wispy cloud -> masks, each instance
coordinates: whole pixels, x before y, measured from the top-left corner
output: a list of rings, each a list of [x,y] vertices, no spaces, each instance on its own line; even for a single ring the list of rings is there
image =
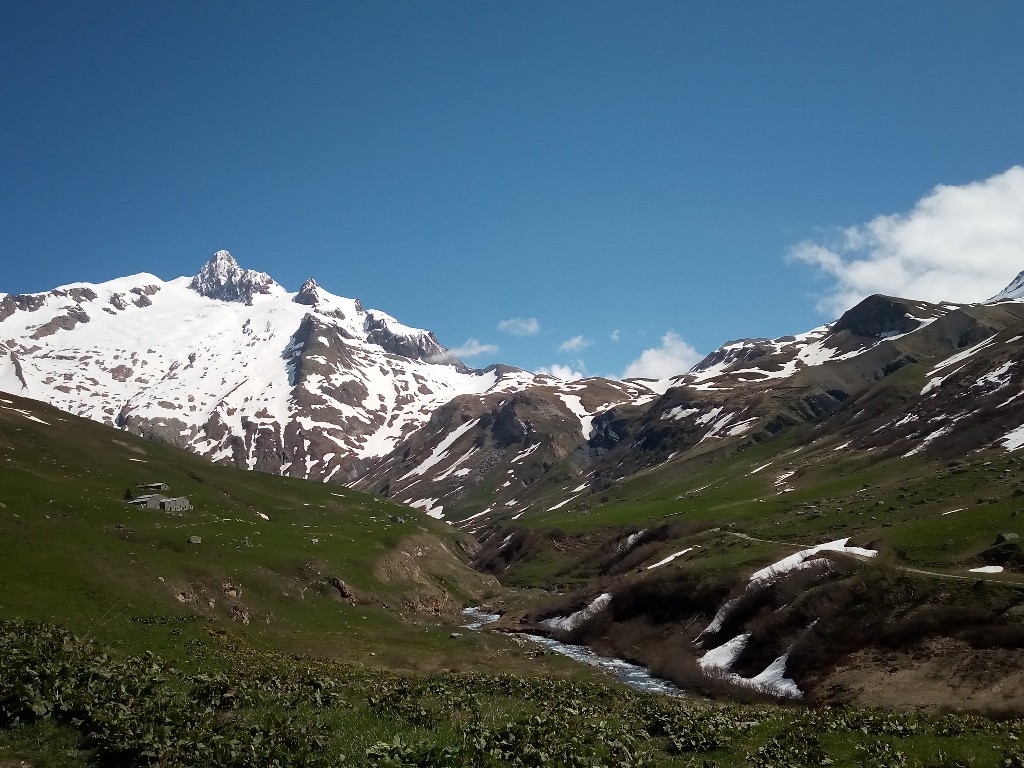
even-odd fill
[[[701,355],[679,335],[669,330],[662,338],[660,347],[644,350],[638,359],[629,364],[624,374],[623,378],[649,378],[660,379],[682,374],[688,371],[701,359]]]
[[[554,363],[551,367],[540,367],[536,372],[540,374],[551,375],[563,380],[570,381],[577,380],[585,377],[585,373],[575,370],[573,367]]]
[[[805,241],[794,246],[787,255],[787,261],[808,264],[833,280],[833,286],[819,299],[818,308],[834,317],[870,294],[881,293],[931,301],[982,301],[1002,290],[1024,266],[1024,167],[1015,166],[1000,174],[962,186],[937,186],[908,212],[877,217],[866,223],[840,231],[828,242]]]
[[[581,335],[577,335],[563,342],[559,345],[559,349],[564,352],[578,352],[592,345],[593,341]]]
[[[609,339],[614,343],[618,343],[621,337],[621,333],[620,330],[616,329],[611,332]]]
[[[510,335],[523,337],[528,336],[534,336],[538,334],[541,328],[539,320],[533,317],[527,318],[515,317],[499,321],[497,328],[500,331]]]
[[[481,343],[475,338],[470,337],[462,346],[455,348],[449,350],[450,355],[460,358],[466,358],[473,357],[485,354],[492,354],[497,352],[499,348],[495,345]]]

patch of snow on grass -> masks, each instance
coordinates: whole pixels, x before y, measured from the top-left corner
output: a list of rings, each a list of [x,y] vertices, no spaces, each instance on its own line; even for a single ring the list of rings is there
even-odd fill
[[[745,633],[737,636],[717,647],[706,652],[697,662],[703,671],[717,670],[723,672],[729,672],[736,660],[745,648],[751,633]]]
[[[722,412],[723,408],[721,407],[717,407],[712,409],[695,420],[695,423],[699,425],[705,425],[718,418]]]
[[[823,552],[836,552],[865,557],[872,557],[877,554],[875,550],[847,546],[849,537],[826,543],[802,550],[756,572],[751,576],[750,585],[771,582],[788,573],[803,567]]]
[[[1020,449],[1024,444],[1024,424],[1008,433],[999,439],[1005,449],[1009,451],[1014,451]]]
[[[989,372],[977,380],[975,386],[981,386],[993,384],[998,388],[1009,384],[1009,379],[1006,375],[1017,361],[1008,361],[997,369]]]
[[[601,612],[610,602],[612,597],[610,593],[603,593],[593,600],[588,606],[565,617],[557,617],[544,620],[540,623],[548,628],[568,631],[574,629],[585,621]]]
[[[489,507],[484,510],[480,512],[474,514],[457,522],[456,525],[462,525],[470,521],[480,517],[487,514],[493,510]]]
[[[768,690],[777,695],[789,698],[801,698],[804,694],[793,680],[785,676],[785,671],[788,660],[788,652],[774,660],[766,669],[750,680],[751,685],[762,690]]]
[[[904,459],[920,452],[926,448],[928,444],[940,437],[947,434],[952,431],[955,424],[951,423],[940,428],[924,437],[918,445],[903,455]]]
[[[536,443],[526,448],[523,452],[522,452],[510,461],[513,464],[518,463],[530,455],[534,452],[540,447],[540,443]]]
[[[794,470],[787,470],[778,476],[777,476],[774,484],[779,494],[783,493],[792,492],[794,489],[787,484],[787,480],[791,477],[796,474],[797,470],[793,469]]]
[[[982,349],[990,345],[994,342],[994,337],[991,337],[969,348],[946,359],[938,364],[927,374],[932,377],[939,371],[964,360],[972,356]]]
[[[1003,566],[994,565],[992,566],[984,566],[970,569],[969,572],[973,573],[994,574],[1002,573],[1004,570]]]
[[[6,406],[2,406],[5,410],[9,410],[19,414],[28,419],[48,426],[51,424],[35,416],[28,411]]]
[[[421,475],[438,463],[447,457],[449,448],[454,444],[456,440],[475,426],[479,421],[479,419],[473,419],[462,425],[453,431],[435,448],[430,457],[409,472],[405,477],[406,478],[416,475]]]
[[[732,426],[726,433],[727,436],[736,436],[747,432],[753,425],[756,420],[756,417],[752,417]]]
[[[955,373],[955,372],[946,375],[934,377],[929,380],[921,390],[920,395],[923,396],[933,392],[938,389],[947,378]]]
[[[628,551],[646,530],[647,529],[641,529],[641,530],[628,536],[628,537],[619,543],[616,549],[616,552]]]
[[[423,499],[409,502],[408,506],[415,508],[421,509],[429,516],[436,519],[441,519],[443,516],[443,506],[434,506],[438,499]]]
[[[646,570],[648,570],[668,564],[678,557],[698,547],[690,547],[675,553],[674,553],[659,561],[647,567]]]
[[[559,397],[568,409],[580,420],[582,435],[584,440],[589,440],[592,432],[592,424],[595,414],[588,411],[582,403],[582,397],[575,395],[569,395],[562,393],[557,393]]]
[[[789,654],[778,657],[764,670],[753,678],[744,678],[730,670],[745,648],[750,638],[750,632],[737,636],[717,647],[708,651],[698,660],[698,664],[704,673],[717,673],[733,684],[787,698],[801,698],[803,693],[792,679],[785,676],[785,669]]]
[[[677,406],[664,413],[662,417],[664,419],[679,420],[699,412],[700,408],[688,408],[685,406]]]
[[[568,504],[583,494],[578,494],[580,495],[573,496],[559,503],[552,507],[547,509],[546,511],[554,511]]]
[[[738,598],[727,601],[721,606],[709,624],[698,636],[698,640],[705,635],[712,635],[720,631],[724,621],[733,607],[737,603]]]
[[[459,458],[447,469],[442,473],[433,478],[435,483],[443,480],[454,474],[466,474],[472,470],[467,469],[456,471],[468,459],[476,453],[478,449],[474,446]]]

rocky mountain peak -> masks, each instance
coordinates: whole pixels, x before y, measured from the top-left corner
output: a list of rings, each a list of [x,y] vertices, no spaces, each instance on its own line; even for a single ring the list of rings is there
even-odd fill
[[[278,285],[268,274],[253,270],[242,269],[232,255],[227,250],[219,250],[209,259],[197,275],[192,278],[189,287],[205,297],[226,301],[243,301],[250,305],[255,294],[269,294],[272,287]]]
[[[313,278],[308,278],[302,285],[293,300],[296,303],[310,306],[314,306],[320,302],[320,298],[318,290],[319,286]]]
[[[1024,272],[1022,270],[1010,284],[999,293],[988,300],[990,302],[1020,299],[1024,299]]]

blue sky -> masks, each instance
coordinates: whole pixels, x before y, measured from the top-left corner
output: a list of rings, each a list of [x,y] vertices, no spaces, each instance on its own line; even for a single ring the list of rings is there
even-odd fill
[[[1017,2],[780,2],[356,2],[9,2],[0,5],[0,292],[28,292],[148,270],[164,278],[195,273],[213,251],[226,247],[244,266],[268,272],[292,291],[311,275],[327,289],[389,312],[407,324],[432,329],[446,346],[465,349],[473,366],[499,361],[532,369],[557,365],[593,375],[621,375],[647,351],[648,371],[680,365],[734,337],[799,333],[832,318],[847,302],[874,291],[966,300],[990,296],[1024,268],[1024,96],[1024,4]]]

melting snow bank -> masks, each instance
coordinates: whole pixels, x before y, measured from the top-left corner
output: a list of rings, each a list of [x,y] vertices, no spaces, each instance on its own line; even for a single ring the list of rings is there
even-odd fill
[[[793,680],[785,676],[785,670],[788,659],[788,653],[776,658],[765,670],[752,678],[745,678],[731,671],[732,666],[745,648],[751,634],[747,633],[739,635],[726,643],[705,653],[698,663],[704,673],[717,673],[733,684],[767,693],[781,698],[801,698],[804,694]]]
[[[856,547],[847,547],[848,537],[802,550],[756,572],[751,576],[750,585],[772,582],[789,572],[811,566],[813,562],[821,552],[838,552],[863,557],[872,557],[877,553],[873,550]]]
[[[1002,573],[1004,570],[1003,566],[994,565],[996,566],[984,566],[970,569],[969,572],[973,573],[992,574]]]
[[[584,621],[596,615],[607,606],[611,599],[611,593],[603,593],[592,601],[588,606],[568,616],[551,618],[539,622],[544,626],[554,629],[567,631],[575,628]]]
[[[802,692],[793,680],[784,676],[788,654],[782,655],[755,677],[744,678],[730,671],[732,665],[744,650],[750,635],[741,634],[722,644],[705,652],[698,662],[702,670],[722,675],[732,683],[787,698],[802,698]],[[834,552],[867,558],[875,556],[876,550],[847,546],[850,537],[803,549],[751,574],[747,589],[770,585],[792,572],[812,567],[821,562],[820,553]],[[697,642],[720,631],[725,620],[739,598],[733,598],[722,605],[711,622],[698,637]]]
[[[584,646],[570,645],[543,636],[517,633],[521,637],[543,646],[549,650],[566,656],[581,663],[596,667],[611,673],[622,683],[636,690],[644,692],[675,696],[683,695],[683,691],[671,683],[652,676],[646,668],[615,658],[598,655]],[[497,620],[500,616],[482,611],[477,608],[467,608],[462,611],[463,615],[473,618],[464,628],[478,630],[485,625]]]

